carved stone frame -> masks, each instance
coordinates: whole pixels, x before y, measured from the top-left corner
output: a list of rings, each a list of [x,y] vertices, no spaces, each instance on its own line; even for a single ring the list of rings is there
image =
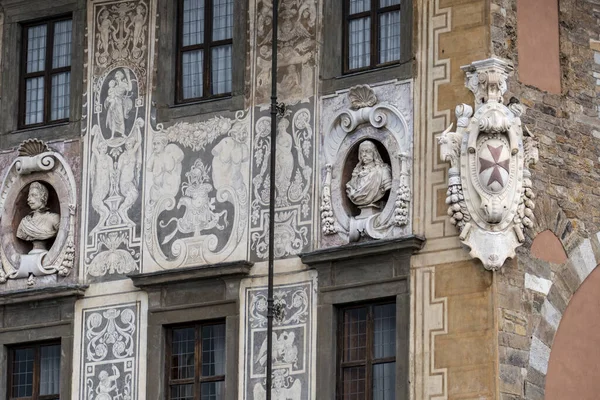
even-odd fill
[[[44,257],[43,268],[46,275],[57,272],[62,276],[66,276],[70,274],[74,266],[74,250],[77,197],[75,179],[69,165],[62,155],[49,149],[43,142],[33,139],[23,143],[19,149],[20,156],[16,158],[7,170],[0,189],[0,211],[0,231],[3,240],[0,246],[0,282],[5,281],[17,272],[20,266],[16,264],[20,254],[17,249],[14,229],[17,225],[13,220],[15,216],[15,205],[19,196],[32,182],[39,181],[51,187],[57,194],[60,210],[60,221],[59,230],[52,246]]]
[[[71,399],[71,388],[73,353],[74,307],[76,300],[84,295],[86,286],[74,285],[63,285],[50,288],[43,288],[5,292],[0,295],[0,399],[6,394],[8,378],[7,373],[8,347],[30,343],[60,340],[61,350],[60,373],[60,399]]]
[[[218,264],[149,273],[129,275],[135,285],[148,293],[149,308],[148,313],[148,326],[147,375],[156,379],[147,379],[146,390],[148,400],[164,399],[168,384],[167,373],[164,368],[167,326],[189,322],[195,322],[207,320],[224,319],[226,324],[225,398],[230,399],[238,398],[239,320],[239,289],[241,280],[248,274],[253,264],[246,261],[238,261]]]
[[[82,99],[84,53],[81,49],[85,42],[86,0],[70,0],[59,3],[43,0],[29,0],[26,5],[20,2],[13,3],[9,5],[3,4],[2,10],[5,16],[3,25],[1,57],[4,72],[0,80],[0,95],[2,99],[0,106],[0,111],[3,117],[0,121],[0,134],[4,148],[15,146],[37,132],[47,140],[71,138],[78,138],[81,134],[81,127]],[[17,129],[19,98],[12,93],[18,93],[21,58],[22,23],[43,18],[51,18],[55,16],[68,14],[72,16],[73,23],[72,40],[71,78],[69,122],[48,125],[37,128],[29,128]]]
[[[392,176],[392,184],[388,200],[381,212],[384,221],[389,221],[393,223],[390,230],[382,237],[372,237],[376,239],[398,237],[412,232],[410,209],[411,175],[409,169],[412,156],[412,133],[405,118],[398,108],[386,102],[379,102],[373,90],[367,84],[353,87],[348,93],[349,105],[344,109],[336,114],[329,126],[325,128],[323,144],[322,187],[322,208],[328,206],[323,203],[324,197],[330,194],[333,223],[340,228],[342,235],[350,234],[352,216],[348,215],[342,199],[346,196],[344,189],[343,172],[347,162],[349,152],[362,141],[369,139],[380,143],[388,153]],[[397,220],[402,208],[407,210],[406,216]],[[336,233],[335,231],[324,232],[326,235]],[[322,220],[322,228],[326,226],[326,221]],[[403,197],[399,194],[407,192]],[[327,243],[331,245],[342,243]]]
[[[318,289],[317,322],[317,368],[319,372],[317,380],[317,391],[321,398],[333,399],[338,398],[336,392],[337,373],[338,329],[338,310],[340,306],[352,303],[374,301],[394,297],[396,301],[396,400],[408,400],[410,389],[409,379],[410,307],[410,255],[423,247],[424,239],[414,236],[406,238],[368,242],[329,249],[319,250],[301,255],[302,262],[317,270],[319,283]]]

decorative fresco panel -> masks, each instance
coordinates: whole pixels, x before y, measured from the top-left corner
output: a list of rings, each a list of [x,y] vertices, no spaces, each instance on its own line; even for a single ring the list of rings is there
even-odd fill
[[[307,250],[312,242],[312,225],[314,202],[313,192],[315,175],[315,141],[313,108],[305,105],[288,106],[278,121],[276,140],[277,145],[275,187],[276,192],[275,235],[274,252],[276,258],[287,258]],[[270,183],[269,166],[271,122],[267,112],[257,112],[254,126],[251,193],[250,210],[250,258],[255,261],[265,260],[268,256],[269,192]]]
[[[315,73],[317,2],[298,0],[284,0],[279,2],[278,39],[278,74],[277,89],[279,96],[279,101],[294,104],[301,100],[305,100],[314,95],[315,87]],[[256,5],[257,18],[256,23],[256,47],[255,104],[263,104],[268,102],[271,91],[271,70],[272,2],[268,0],[257,0]]]
[[[152,151],[147,162],[147,190],[144,214],[145,246],[153,262],[164,268],[173,268],[181,266],[217,263],[232,257],[243,258],[246,253],[249,199],[250,127],[249,112],[238,111],[232,119],[220,116],[196,123],[178,123],[167,128],[160,126],[153,133]]]
[[[275,315],[273,327],[273,371],[272,387],[273,400],[301,400],[311,398],[313,374],[313,351],[315,347],[313,335],[313,309],[315,304],[313,280],[295,283],[275,285],[274,290]],[[244,372],[244,399],[261,400],[266,398],[265,378],[266,374],[267,328],[267,287],[262,287],[247,288],[244,293],[247,319],[243,340],[245,357]]]
[[[137,385],[139,377],[138,364],[140,344],[140,302],[134,302],[115,306],[90,308],[84,309],[82,313],[81,350],[81,371],[79,389],[79,398],[83,400],[106,400],[110,399],[133,400],[140,398]]]
[[[125,274],[140,270],[142,225],[143,161],[149,116],[148,97],[150,59],[148,55],[148,45],[151,41],[149,23],[152,18],[154,4],[143,0],[118,2],[95,2],[90,5],[92,17],[88,74],[89,85],[84,108],[86,124],[83,133],[87,135],[85,163],[87,172],[85,203],[84,250],[85,275],[88,281],[119,279]]]

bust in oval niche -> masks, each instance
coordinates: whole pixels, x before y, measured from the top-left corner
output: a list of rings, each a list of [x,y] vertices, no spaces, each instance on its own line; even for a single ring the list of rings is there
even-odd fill
[[[29,186],[27,194],[27,202],[30,212],[21,219],[16,232],[16,236],[21,240],[32,243],[33,248],[28,254],[36,254],[48,251],[48,243],[55,238],[58,232],[60,223],[60,214],[51,211],[48,207],[49,195],[50,193],[47,187],[40,181],[34,181]]]
[[[384,161],[374,142],[370,140],[363,140],[358,147],[358,162],[352,171],[351,177],[346,184],[346,193],[349,200],[360,210],[360,214],[354,218],[361,219],[370,217],[380,212],[384,205],[384,198],[391,188],[392,184],[392,176],[389,164]]]

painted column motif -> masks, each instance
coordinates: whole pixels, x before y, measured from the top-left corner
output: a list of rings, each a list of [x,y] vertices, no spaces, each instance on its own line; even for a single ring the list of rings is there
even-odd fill
[[[276,143],[277,147],[275,187],[276,193],[275,234],[275,258],[289,258],[312,247],[313,235],[314,188],[316,151],[315,132],[315,100],[317,69],[316,55],[317,46],[316,35],[317,3],[297,0],[284,0],[279,3],[277,92],[278,101],[285,105],[278,119]],[[255,107],[253,122],[254,133],[252,143],[252,190],[250,202],[250,243],[249,258],[254,261],[266,261],[268,253],[268,219],[270,132],[270,116],[268,104],[271,90],[271,66],[272,10],[271,1],[257,0],[253,4],[256,16],[253,32],[255,47],[253,62],[254,70],[252,96],[251,101]]]
[[[88,8],[89,24],[88,86],[85,116],[86,151],[85,164],[88,178],[85,184],[84,253],[87,279],[127,274],[140,269],[141,249],[141,216],[144,148],[149,116],[150,61],[148,55],[148,47],[151,42],[149,21],[154,19],[153,4],[143,0],[115,2],[98,1],[90,3]]]
[[[109,307],[100,307],[84,309],[82,315],[83,326],[81,354],[81,373],[79,387],[79,398],[83,400],[135,400],[139,398],[137,382],[139,378],[138,363],[140,343],[140,304],[137,302]]]
[[[272,359],[273,363],[272,395],[274,400],[305,400],[312,398],[313,382],[314,350],[316,346],[314,339],[314,309],[316,302],[314,295],[315,286],[314,281],[300,281],[296,283],[274,285],[275,318],[274,318]],[[243,380],[241,390],[245,399],[261,400],[266,398],[266,373],[267,287],[261,286],[245,289],[245,312],[248,316],[242,340],[245,357]]]

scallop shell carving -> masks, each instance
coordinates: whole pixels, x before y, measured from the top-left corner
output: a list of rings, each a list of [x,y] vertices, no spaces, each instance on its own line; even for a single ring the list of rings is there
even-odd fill
[[[30,157],[35,156],[39,154],[51,151],[47,144],[42,141],[38,139],[29,139],[20,144],[18,151],[18,155],[21,156]]]
[[[373,107],[377,102],[377,98],[374,92],[369,85],[358,85],[351,88],[349,92],[348,97],[351,103],[353,109],[359,109],[367,107]]]

